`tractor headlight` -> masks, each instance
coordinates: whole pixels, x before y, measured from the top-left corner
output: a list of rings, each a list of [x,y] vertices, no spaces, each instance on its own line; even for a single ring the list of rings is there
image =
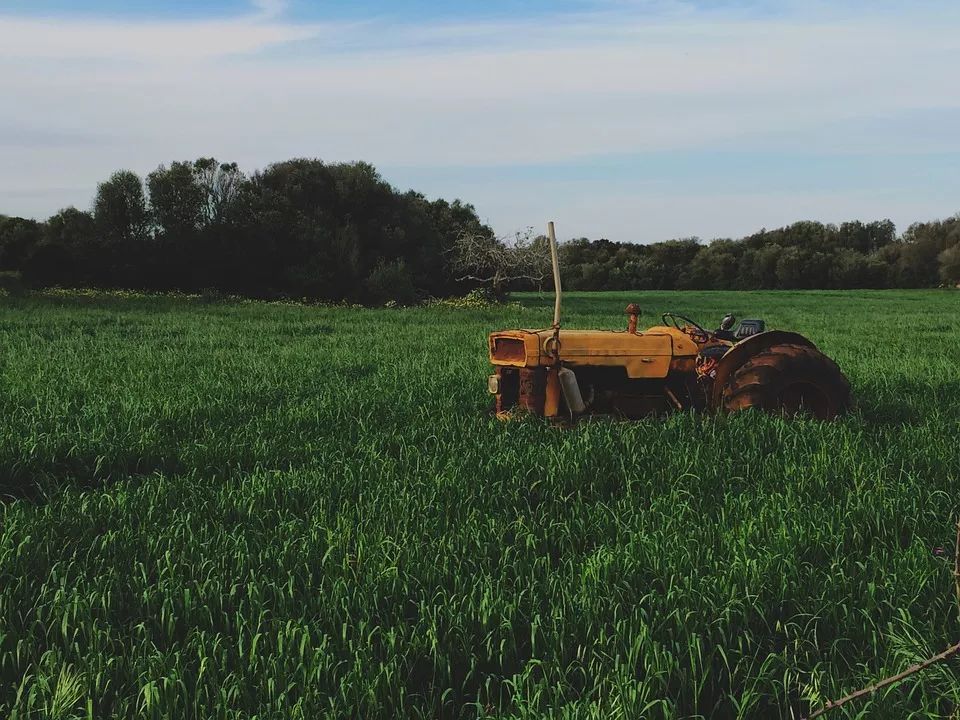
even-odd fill
[[[500,378],[496,375],[490,375],[488,378],[488,392],[495,395],[500,393]]]

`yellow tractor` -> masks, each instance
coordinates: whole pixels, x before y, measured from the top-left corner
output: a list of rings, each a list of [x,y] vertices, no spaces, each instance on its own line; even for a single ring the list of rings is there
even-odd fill
[[[804,414],[821,419],[833,419],[850,408],[850,385],[836,363],[818,350],[813,343],[798,333],[766,329],[763,320],[742,320],[734,330],[735,317],[728,314],[712,332],[683,315],[664,313],[660,325],[638,331],[639,306],[627,306],[628,323],[624,331],[560,329],[561,287],[553,222],[548,227],[556,292],[554,322],[550,329],[496,331],[489,335],[489,357],[495,371],[488,379],[488,390],[494,395],[496,416],[506,418],[522,412],[552,418],[573,418],[587,414],[604,414],[632,418],[689,409],[732,412],[751,408],[790,416]]]

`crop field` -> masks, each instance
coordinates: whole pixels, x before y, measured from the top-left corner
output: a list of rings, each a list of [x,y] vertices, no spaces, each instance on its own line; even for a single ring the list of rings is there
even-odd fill
[[[726,418],[685,414],[633,423],[599,420],[565,429],[534,419],[501,424],[488,414],[486,334],[493,329],[549,325],[553,297],[531,294],[503,307],[368,309],[63,292],[0,301],[0,718],[798,718],[834,698],[890,675],[960,639],[953,571],[954,522],[960,510],[960,295],[949,291],[879,292],[574,294],[565,299],[564,326],[623,328],[623,306],[635,300],[645,309],[641,325],[672,309],[714,325],[726,311],[804,333],[838,362],[851,380],[858,408],[838,422],[791,421],[749,413]],[[948,718],[960,707],[960,663],[955,658],[827,717]]]

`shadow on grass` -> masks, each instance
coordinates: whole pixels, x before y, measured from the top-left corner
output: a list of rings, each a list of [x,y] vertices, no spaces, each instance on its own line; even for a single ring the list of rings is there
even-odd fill
[[[126,480],[160,474],[174,475],[183,471],[186,466],[177,458],[154,458],[139,456],[127,456],[111,458],[107,464],[103,463],[103,456],[90,453],[53,458],[48,461],[25,465],[16,458],[0,457],[0,505],[23,500],[40,506],[66,489],[89,490],[105,486],[122,478]]]
[[[309,403],[324,389],[318,382],[304,382],[303,386],[286,389],[266,387],[230,405],[198,407],[180,417],[164,421],[162,431],[150,447],[124,447],[122,436],[80,448],[64,444],[28,458],[23,447],[8,445],[0,449],[0,504],[20,500],[42,502],[65,489],[89,490],[129,479],[197,471],[212,481],[225,481],[236,475],[266,468],[302,468],[318,463],[314,448],[289,442],[290,437],[307,437],[319,441],[328,436],[333,443],[338,429],[329,426],[316,416],[287,417],[280,426],[266,422],[250,425],[250,418],[268,414],[280,406]],[[884,378],[882,382],[872,382],[854,388],[856,411],[865,428],[918,428],[931,422],[950,425],[960,422],[960,379],[942,383]],[[400,427],[409,421],[409,416],[384,396],[383,406],[372,411],[382,418],[383,428]],[[374,369],[367,364],[337,367],[338,382],[355,382],[373,375]],[[486,405],[475,408],[478,415],[485,415]],[[628,421],[613,421],[614,426],[632,424]],[[710,422],[710,415],[699,417],[704,422]]]
[[[330,447],[339,447],[339,436],[345,421],[330,423],[323,413],[285,413],[277,423],[277,409],[293,409],[307,404],[318,409],[317,398],[339,385],[365,381],[377,372],[373,365],[361,363],[331,367],[332,375],[323,377],[305,376],[299,386],[285,388],[266,386],[245,394],[232,396],[227,401],[185,409],[175,417],[138,419],[123,416],[109,419],[112,427],[136,426],[125,434],[119,430],[103,440],[77,445],[65,437],[46,447],[31,448],[15,443],[0,445],[0,503],[25,500],[41,503],[65,489],[89,490],[132,478],[198,472],[214,483],[261,469],[287,469],[309,467],[323,460],[316,453],[317,443],[328,438]],[[381,415],[384,428],[403,425],[409,419],[385,397],[372,396],[365,412]],[[305,443],[291,442],[291,438],[308,438],[315,442]],[[149,443],[137,442],[148,432],[152,435]]]
[[[925,424],[933,413],[941,420],[960,421],[960,381],[950,381],[942,383],[920,381],[900,378],[895,385],[880,386],[874,383],[854,388],[854,402],[866,426],[894,427]]]

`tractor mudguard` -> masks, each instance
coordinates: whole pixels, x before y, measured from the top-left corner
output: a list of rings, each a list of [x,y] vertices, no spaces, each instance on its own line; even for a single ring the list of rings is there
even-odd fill
[[[714,410],[722,407],[723,392],[729,378],[751,357],[775,345],[786,344],[805,346],[817,349],[814,343],[798,333],[779,330],[771,330],[754,335],[733,346],[719,361],[713,383],[710,400],[710,407]]]

